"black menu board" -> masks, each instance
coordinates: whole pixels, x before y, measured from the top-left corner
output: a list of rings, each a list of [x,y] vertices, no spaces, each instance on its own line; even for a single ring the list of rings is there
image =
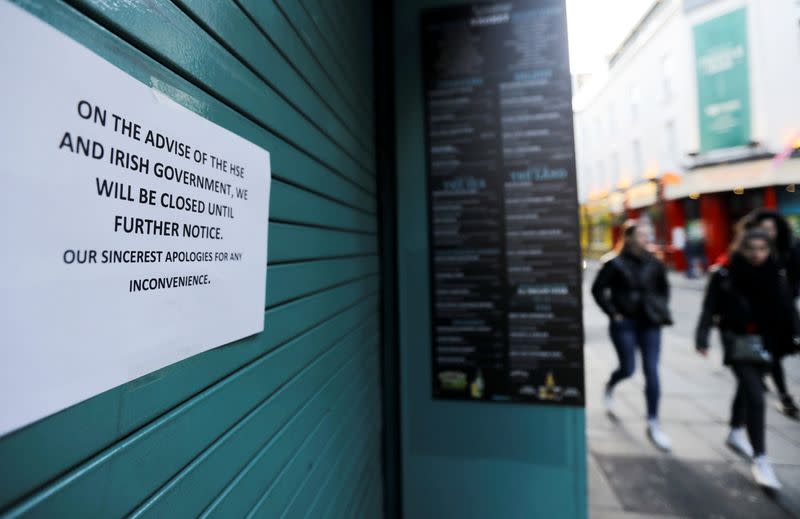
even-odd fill
[[[462,6],[425,11],[422,20],[428,185],[430,270],[431,274],[433,398],[523,402],[582,406],[584,402],[580,257],[570,77],[564,0],[533,0]]]

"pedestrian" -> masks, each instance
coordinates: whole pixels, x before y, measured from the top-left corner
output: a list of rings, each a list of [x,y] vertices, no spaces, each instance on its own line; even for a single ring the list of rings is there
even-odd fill
[[[694,219],[687,222],[686,229],[687,240],[684,248],[684,252],[687,263],[687,269],[686,274],[688,279],[693,279],[701,276],[705,270],[707,263],[705,249],[705,228],[703,222],[699,219]]]
[[[772,489],[779,489],[781,485],[766,454],[763,375],[769,370],[772,360],[770,352],[785,341],[793,343],[799,335],[798,321],[786,273],[771,254],[771,241],[769,235],[761,229],[750,229],[740,234],[733,246],[726,263],[715,268],[709,280],[696,333],[696,350],[707,357],[709,345],[708,339],[711,326],[719,327],[724,351],[724,363],[731,368],[737,380],[737,388],[733,402],[730,425],[731,429],[726,442],[730,448],[752,460],[751,469],[757,484]]]
[[[800,244],[794,237],[789,224],[781,214],[773,209],[755,209],[744,218],[740,224],[743,229],[761,228],[771,237],[773,254],[778,263],[786,272],[792,296],[795,300],[800,292]],[[787,356],[798,353],[798,345],[789,343],[775,345],[771,375],[779,394],[779,402],[778,409],[786,416],[796,420],[800,419],[800,410],[788,390],[783,365],[783,359]]]
[[[622,244],[618,251],[607,256],[592,286],[592,293],[596,302],[610,318],[610,335],[619,359],[619,366],[612,374],[605,388],[605,403],[608,413],[613,416],[613,390],[618,383],[632,376],[635,370],[636,349],[640,350],[646,383],[645,388],[647,411],[647,434],[656,447],[664,451],[671,450],[671,441],[659,426],[659,410],[660,388],[658,369],[661,346],[661,326],[673,324],[668,305],[669,287],[664,265],[649,252],[650,240],[649,228],[631,219],[623,225]]]

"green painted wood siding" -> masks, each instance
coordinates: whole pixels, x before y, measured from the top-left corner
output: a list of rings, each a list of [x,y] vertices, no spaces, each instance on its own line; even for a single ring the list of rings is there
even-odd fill
[[[160,89],[194,111],[270,151],[273,175],[264,333],[201,354],[114,389],[0,439],[0,516],[5,517],[360,517],[379,517],[382,509],[380,453],[380,303],[373,108],[371,3],[367,0],[68,0],[13,0],[144,83]]]

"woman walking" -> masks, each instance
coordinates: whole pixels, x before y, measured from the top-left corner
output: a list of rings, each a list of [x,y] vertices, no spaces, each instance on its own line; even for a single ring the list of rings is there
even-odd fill
[[[771,237],[773,254],[780,267],[785,269],[787,278],[793,299],[797,298],[800,293],[800,245],[794,238],[789,224],[783,216],[776,211],[768,209],[757,209],[744,218],[740,225],[744,230],[758,228],[766,232]],[[788,417],[796,420],[800,419],[800,410],[788,391],[783,366],[784,357],[800,352],[797,344],[789,343],[776,344],[773,353],[773,362],[771,368],[771,375],[779,394],[780,401],[778,409]]]
[[[664,265],[648,251],[650,230],[634,221],[627,221],[623,228],[623,244],[620,251],[605,261],[592,287],[592,293],[597,304],[610,317],[610,335],[619,359],[619,368],[612,373],[605,390],[605,402],[608,413],[613,415],[613,391],[616,385],[634,373],[636,349],[640,350],[646,383],[645,392],[647,406],[648,436],[655,446],[664,451],[671,450],[671,440],[660,428],[658,417],[660,390],[658,368],[661,345],[661,326],[673,323],[668,306],[669,288]]]
[[[696,333],[696,348],[703,356],[707,355],[710,328],[715,325],[719,328],[724,349],[724,363],[731,368],[737,379],[737,388],[732,407],[731,428],[727,441],[727,446],[752,459],[751,469],[757,484],[772,489],[779,489],[781,485],[766,455],[763,375],[770,369],[772,358],[770,352],[784,342],[793,343],[798,335],[798,322],[786,273],[771,254],[771,240],[767,233],[759,229],[751,229],[744,232],[734,245],[726,263],[715,270],[710,279]]]

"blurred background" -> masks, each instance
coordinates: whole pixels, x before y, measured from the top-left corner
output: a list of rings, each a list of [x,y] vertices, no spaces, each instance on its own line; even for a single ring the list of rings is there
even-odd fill
[[[767,495],[751,484],[747,464],[724,446],[734,378],[721,362],[718,340],[711,360],[699,359],[694,352],[693,336],[709,268],[728,250],[737,220],[759,206],[778,209],[799,233],[800,229],[800,0],[568,0],[578,181],[581,210],[581,244],[587,267],[584,283],[590,507],[591,517],[800,517],[800,425],[780,413],[771,380],[767,421],[768,449],[785,488],[780,495]],[[607,333],[607,320],[594,303],[587,289],[595,276],[599,258],[618,241],[622,223],[630,217],[650,222],[656,250],[670,268],[676,325],[665,330],[662,351],[662,421],[675,446],[672,455],[660,454],[646,441],[643,423],[643,378],[639,370],[633,382],[620,385],[619,396],[623,408],[617,421],[608,420],[601,405],[604,384],[617,361]],[[791,393],[800,394],[800,363],[796,355],[784,361]]]
[[[572,0],[568,2],[574,82],[575,129],[583,229],[582,246],[587,257],[596,257],[609,249],[626,217],[643,218],[652,222],[657,243],[670,267],[693,274],[722,254],[730,241],[733,223],[755,207],[778,208],[800,231],[800,194],[795,186],[800,180],[800,8],[798,0],[614,0],[602,2]]]

